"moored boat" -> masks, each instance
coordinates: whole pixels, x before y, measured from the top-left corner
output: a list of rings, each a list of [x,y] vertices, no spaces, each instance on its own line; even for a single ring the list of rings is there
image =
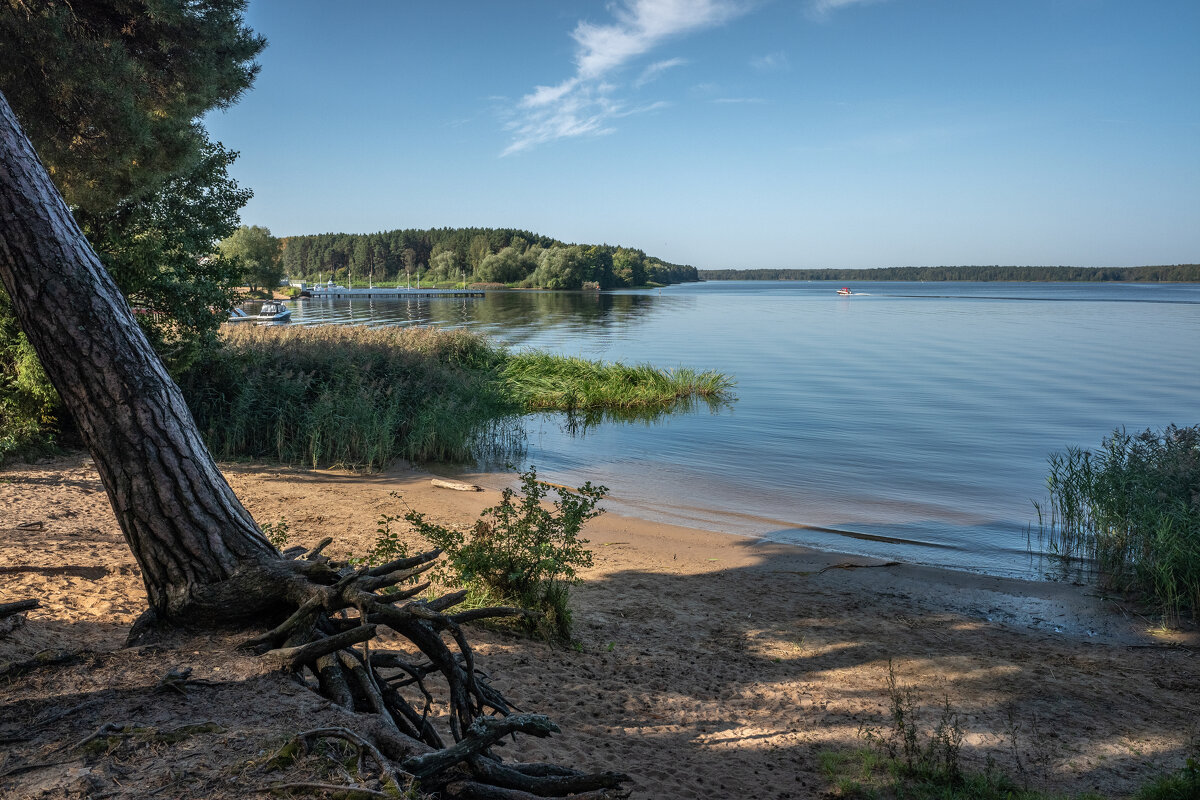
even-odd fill
[[[261,322],[278,321],[283,321],[290,318],[291,311],[284,302],[275,300],[267,300],[261,307],[259,313],[255,319]]]

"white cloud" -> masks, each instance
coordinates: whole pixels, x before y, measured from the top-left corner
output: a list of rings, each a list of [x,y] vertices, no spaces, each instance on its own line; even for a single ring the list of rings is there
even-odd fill
[[[790,63],[786,54],[781,51],[775,52],[751,59],[750,64],[754,69],[765,72],[772,72],[785,71],[790,69]]]
[[[766,99],[757,97],[724,97],[715,99],[711,102],[719,104],[766,104]]]
[[[631,108],[613,96],[615,88],[607,77],[672,38],[722,24],[747,10],[746,0],[619,0],[613,11],[615,21],[603,25],[581,20],[571,35],[577,44],[574,76],[554,86],[538,86],[518,103],[516,117],[506,126],[515,135],[504,155],[527,150],[535,145],[563,138],[612,132],[609,120],[657,107],[661,104]],[[665,70],[683,64],[683,59],[671,59],[647,66],[634,85],[639,87]]]
[[[664,72],[672,68],[684,65],[688,62],[682,58],[673,58],[668,60],[656,62],[651,64],[644,69],[639,77],[633,83],[634,88],[639,88],[655,80]]]
[[[823,18],[834,12],[844,8],[856,5],[861,5],[884,1],[882,0],[812,0],[810,4],[810,12],[814,17]]]

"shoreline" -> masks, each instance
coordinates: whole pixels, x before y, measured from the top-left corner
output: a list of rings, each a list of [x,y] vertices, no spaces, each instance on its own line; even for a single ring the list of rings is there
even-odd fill
[[[505,758],[630,772],[636,797],[752,796],[809,799],[832,789],[820,766],[821,752],[862,749],[861,730],[889,726],[887,675],[891,664],[900,685],[918,692],[930,726],[944,698],[959,715],[964,729],[963,768],[981,771],[990,757],[1013,778],[1050,791],[1127,795],[1151,777],[1181,767],[1192,751],[1200,709],[1200,642],[1194,629],[1162,634],[1081,586],[996,578],[829,553],[739,536],[673,526],[605,513],[583,528],[596,561],[571,593],[577,641],[571,648],[475,627],[468,632],[481,667],[516,707],[551,716],[564,732],[550,740],[520,740],[505,747]],[[0,587],[0,602],[34,596],[43,601],[24,626],[0,642],[0,662],[39,649],[82,646],[92,654],[72,665],[30,673],[0,686],[0,720],[39,719],[86,703],[86,710],[64,716],[9,750],[15,764],[87,736],[107,721],[132,719],[170,729],[187,722],[214,722],[223,731],[197,738],[189,751],[122,746],[118,782],[103,783],[105,758],[88,762],[93,789],[129,798],[179,779],[175,765],[186,753],[189,773],[208,781],[198,793],[171,791],[170,796],[232,799],[246,788],[231,778],[253,754],[317,723],[352,725],[314,695],[234,649],[229,634],[182,635],[157,648],[123,648],[124,633],[145,604],[141,582],[89,458],[79,454],[44,464],[11,466],[0,474],[0,563],[12,565]],[[466,525],[500,498],[497,486],[465,493],[433,487],[432,474],[401,466],[373,475],[257,464],[221,464],[229,483],[260,524],[287,520],[293,544],[335,536],[334,555],[369,549],[380,516],[404,511],[392,492],[436,523]],[[36,796],[48,786],[80,781],[78,763],[0,779],[0,796]],[[184,667],[209,684],[147,704],[147,695],[168,670]],[[17,531],[16,524],[42,521],[37,534]]]
[[[1136,646],[1169,640],[1200,649],[1200,631],[1147,632],[1154,624],[1143,618],[1145,626],[1127,626],[1116,622],[1117,613],[1097,601],[1099,589],[1094,585],[1068,581],[1040,580],[915,563],[850,552],[821,549],[759,535],[718,531],[607,511],[586,525],[581,536],[600,548],[621,544],[642,551],[648,561],[677,564],[684,553],[683,565],[720,564],[722,569],[760,569],[784,567],[795,575],[817,574],[835,569],[851,572],[874,568],[882,571],[860,581],[866,591],[913,591],[920,586],[940,586],[938,607],[987,622],[1073,638]],[[479,508],[494,504],[505,486],[515,484],[508,472],[463,472],[452,477],[481,486],[489,500]],[[383,471],[421,496],[426,496],[416,482],[441,476],[410,464]],[[474,509],[475,503],[464,502],[459,510]],[[623,535],[633,542],[617,542]]]
[[[656,505],[642,499],[628,500],[608,496],[601,505],[608,508],[615,504],[619,510],[604,514],[638,520],[645,524],[777,545],[820,556],[869,562],[900,561],[906,566],[990,579],[994,578],[1036,584],[1058,584],[1081,580],[1086,570],[1081,566],[1072,568],[1068,577],[1057,579],[1046,576],[1048,571],[1060,569],[1047,554],[1023,553],[1020,558],[1030,563],[1020,568],[993,560],[990,567],[981,559],[969,560],[962,565],[907,560],[904,552],[896,553],[893,546],[898,545],[910,552],[931,549],[942,552],[947,544],[899,538],[853,530],[848,526],[837,527],[815,523],[796,522],[756,513],[751,510],[740,511],[673,503],[660,499]],[[458,470],[451,468],[430,473],[430,477],[441,477],[473,483],[499,492],[507,485],[517,485],[511,472]],[[787,538],[793,532],[825,535],[833,546],[827,547]],[[852,542],[864,547],[880,545],[881,553],[853,549]],[[405,469],[421,472],[423,468],[406,465]],[[728,523],[733,530],[722,530],[721,523]],[[769,528],[770,532],[755,532],[753,528]]]

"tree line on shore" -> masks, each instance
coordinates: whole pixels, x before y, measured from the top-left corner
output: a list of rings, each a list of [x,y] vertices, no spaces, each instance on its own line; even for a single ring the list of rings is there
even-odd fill
[[[551,289],[616,288],[671,284],[699,280],[696,267],[669,263],[635,248],[609,245],[570,244],[524,230],[505,228],[400,229],[367,234],[328,233],[281,238],[280,268],[290,278],[324,282],[405,282],[417,279],[426,282],[482,282]]]
[[[847,281],[966,281],[1079,282],[1200,282],[1200,263],[1154,266],[1089,268],[1064,266],[974,266],[902,267],[867,269],[738,269],[698,270],[700,280],[824,280]]]

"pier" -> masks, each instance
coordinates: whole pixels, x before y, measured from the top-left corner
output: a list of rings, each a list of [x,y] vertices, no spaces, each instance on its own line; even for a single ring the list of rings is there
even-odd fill
[[[442,297],[465,297],[480,298],[485,296],[485,291],[481,289],[425,289],[403,288],[350,288],[338,286],[324,286],[319,288],[315,287],[306,289],[312,299],[327,298],[349,298],[353,299],[364,298],[419,298]],[[300,299],[310,299],[302,297]]]

